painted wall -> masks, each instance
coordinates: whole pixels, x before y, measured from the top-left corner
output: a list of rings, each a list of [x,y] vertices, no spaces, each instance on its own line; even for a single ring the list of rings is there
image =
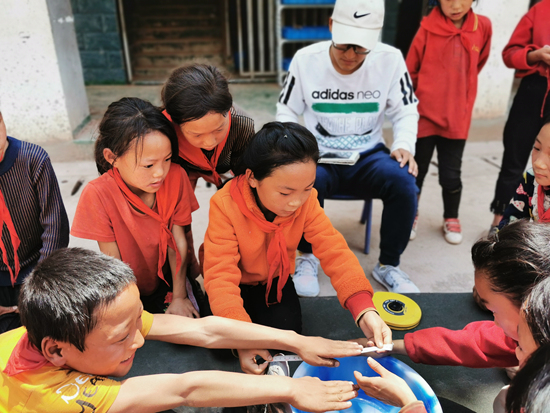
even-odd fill
[[[72,14],[69,0],[3,0],[0,17],[0,107],[5,119],[9,135],[25,140],[36,142],[73,139],[73,132],[87,120],[89,113],[80,60],[77,47]]]
[[[75,23],[78,45],[84,73],[84,79],[87,84],[122,84],[127,83],[126,71],[123,56],[123,50],[118,19],[117,0],[71,0]]]
[[[489,17],[492,23],[493,33],[490,55],[489,59],[479,76],[478,92],[473,114],[473,118],[492,118],[507,115],[514,74],[514,70],[506,67],[502,59],[502,50],[508,42],[514,29],[522,16],[527,12],[529,5],[529,0],[503,0],[497,1],[486,0],[475,2],[479,5],[474,6],[474,12]]]

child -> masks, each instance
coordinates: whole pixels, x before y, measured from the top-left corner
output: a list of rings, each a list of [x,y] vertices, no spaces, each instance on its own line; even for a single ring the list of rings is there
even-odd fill
[[[462,157],[471,121],[472,112],[477,90],[478,75],[488,59],[492,32],[491,22],[488,18],[475,14],[471,8],[473,0],[430,0],[430,4],[434,6],[429,15],[422,20],[421,26],[412,43],[406,59],[406,63],[412,79],[415,92],[419,100],[418,110],[420,116],[415,158],[418,164],[417,186],[421,191],[435,147],[437,147],[439,175],[444,207],[444,223],[443,228],[445,240],[452,244],[458,244],[463,240],[458,213],[462,189],[462,183],[460,178]],[[418,221],[418,211],[411,233],[411,240],[416,237]]]
[[[332,358],[359,355],[362,347],[356,343],[338,342],[317,337],[305,337],[256,325],[215,317],[192,319],[163,314],[153,315],[143,310],[135,278],[130,268],[121,261],[96,252],[75,248],[59,250],[39,264],[22,287],[20,305],[23,327],[0,336],[0,411],[17,413],[25,411],[88,412],[104,413],[165,411],[181,405],[199,407],[238,406],[255,403],[287,402],[304,411],[340,410],[352,406],[348,400],[356,396],[355,386],[348,382],[325,382],[311,378],[295,379],[277,376],[252,377],[243,374],[214,371],[203,371],[180,374],[161,374],[129,378],[119,383],[104,376],[125,376],[132,366],[136,351],[148,339],[212,348],[253,348],[261,344],[297,352],[308,364],[334,366],[338,363]]]
[[[537,349],[529,358],[526,363],[514,378],[510,384],[506,399],[506,412],[511,413],[543,413],[547,411],[550,398],[550,344],[546,344]]]
[[[170,123],[159,110],[149,103],[137,98],[124,98],[110,105],[101,122],[95,148],[95,160],[101,176],[88,184],[84,189],[78,204],[71,232],[75,236],[97,241],[102,252],[128,263],[136,274],[138,286],[145,309],[154,313],[165,312],[190,317],[199,317],[197,305],[190,283],[186,276],[187,244],[183,228],[191,223],[191,212],[197,209],[198,205],[185,171],[179,165],[171,164],[172,155],[177,153],[177,139]],[[172,290],[172,299],[167,295]]]
[[[180,163],[187,171],[194,189],[199,176],[218,187],[223,184],[220,175],[234,170],[240,157],[254,133],[254,121],[240,110],[234,107],[227,80],[216,67],[202,64],[194,64],[174,70],[161,91],[165,117],[171,120],[178,137]]]
[[[525,218],[547,223],[550,222],[550,194],[546,193],[550,185],[550,115],[535,139],[535,143],[532,152],[532,168],[525,172],[523,181],[517,188],[516,193],[506,209],[499,224],[500,229],[509,223],[519,219]]]
[[[1,251],[0,276],[0,333],[19,327],[20,323],[17,305],[19,291],[24,280],[36,265],[57,249],[67,247],[69,240],[69,224],[56,177],[47,153],[39,146],[7,136],[6,126],[0,110],[0,209],[0,227],[3,228],[0,246]]]
[[[205,237],[204,275],[206,289],[214,315],[301,332],[302,325],[300,305],[292,279],[296,249],[302,235],[313,245],[313,249],[336,290],[341,304],[350,311],[370,343],[380,347],[385,343],[391,343],[391,331],[380,318],[372,302],[372,289],[357,259],[349,249],[342,235],[335,230],[319,204],[313,187],[319,153],[316,139],[306,128],[294,123],[271,122],[265,125],[255,136],[248,145],[234,179],[211,198],[209,222]],[[265,368],[267,364],[257,365],[253,362],[254,356],[269,357],[267,350],[242,351],[238,352],[244,372],[259,373]]]
[[[527,164],[529,152],[533,146],[534,141],[543,124],[543,118],[550,115],[550,101],[547,97],[550,86],[550,27],[547,22],[550,17],[550,0],[542,0],[533,6],[525,16],[519,22],[502,54],[506,66],[515,69],[515,76],[522,79],[513,102],[504,130],[503,137],[504,151],[499,175],[496,185],[494,198],[491,204],[491,210],[494,214],[494,219],[490,231],[495,231],[509,202]]]

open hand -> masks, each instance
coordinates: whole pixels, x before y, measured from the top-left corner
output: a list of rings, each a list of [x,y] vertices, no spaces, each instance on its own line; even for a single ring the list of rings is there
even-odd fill
[[[413,392],[404,380],[386,369],[375,360],[369,356],[368,364],[381,377],[365,377],[358,371],[353,372],[360,388],[369,396],[393,406],[402,407],[412,402],[417,400]]]
[[[351,407],[351,403],[349,400],[357,396],[357,391],[358,387],[354,383],[342,381],[322,381],[318,378],[306,377],[293,379],[293,383],[290,404],[300,410],[310,412],[322,412],[338,410],[342,410]]]
[[[359,326],[367,339],[367,346],[376,346],[381,348],[385,344],[392,344],[392,334],[391,330],[375,311],[369,311],[362,316],[359,322]]]
[[[411,174],[416,177],[418,173],[418,167],[413,155],[408,151],[402,148],[398,148],[391,152],[390,157],[394,159],[400,163],[400,167],[403,168],[407,163],[409,164],[408,171]]]
[[[239,349],[237,351],[239,355],[239,359],[242,371],[248,374],[262,374],[267,368],[269,363],[272,359],[272,357],[268,350],[262,349]],[[261,358],[265,360],[264,363],[258,365],[256,362],[256,356],[260,356]]]
[[[529,65],[534,65],[540,61],[544,63],[549,66],[550,66],[550,45],[546,45],[541,48],[537,50],[531,51],[527,54],[527,61]]]
[[[173,300],[168,307],[165,312],[167,314],[171,314],[183,316],[191,318],[195,317],[196,318],[200,318],[200,315],[194,307],[191,301],[187,298],[173,298]]]
[[[329,340],[321,337],[309,337],[303,336],[303,340],[298,353],[304,361],[311,365],[318,366],[336,367],[340,364],[335,358],[347,357],[360,355],[363,346],[355,342]]]

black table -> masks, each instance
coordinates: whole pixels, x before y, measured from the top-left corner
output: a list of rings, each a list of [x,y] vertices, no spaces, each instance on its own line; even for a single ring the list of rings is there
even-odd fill
[[[450,412],[492,412],[492,401],[502,386],[509,382],[503,369],[475,369],[463,367],[430,366],[412,363],[407,357],[397,357],[419,373],[429,384],[437,395],[445,413]],[[152,341],[146,341],[145,345],[136,354],[133,367],[127,377],[161,373],[179,373],[198,370],[220,370],[240,372],[240,367],[237,359],[228,357],[226,353],[199,348]],[[492,318],[490,313],[481,311],[473,302],[471,293],[420,293],[422,294],[407,294],[420,305],[423,313],[421,322],[416,329],[438,326],[454,329],[462,329],[468,322]],[[343,340],[361,337],[362,333],[356,326],[350,314],[341,307],[336,297],[301,298],[304,328],[303,335],[314,335]],[[177,412],[203,412],[220,411],[220,409],[202,409],[178,408]],[[393,331],[394,339],[402,339],[406,331]],[[295,369],[299,363],[291,363]]]

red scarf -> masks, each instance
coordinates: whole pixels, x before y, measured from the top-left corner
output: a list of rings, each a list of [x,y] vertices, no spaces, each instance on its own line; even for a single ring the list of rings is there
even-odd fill
[[[268,234],[273,233],[274,235],[269,244],[267,252],[267,258],[269,265],[269,270],[266,291],[266,305],[269,305],[268,298],[273,279],[278,276],[279,278],[277,289],[277,302],[280,303],[282,296],[282,290],[286,283],[290,274],[290,264],[283,229],[293,223],[295,214],[291,218],[277,225],[255,215],[247,206],[244,196],[244,192],[250,189],[244,175],[240,175],[232,180],[230,190],[231,196],[238,206],[242,214],[253,221],[262,231]]]
[[[544,205],[545,195],[546,193],[542,185],[538,185],[537,204],[538,213],[539,217],[539,222],[550,222],[550,207],[549,209],[545,211],[544,209]]]
[[[450,42],[454,36],[459,36],[462,43],[469,55],[469,75],[470,83],[468,86],[468,91],[475,91],[475,84],[477,81],[477,61],[481,50],[478,45],[473,44],[472,40],[474,32],[478,30],[478,17],[471,8],[464,18],[463,24],[460,29],[455,26],[450,19],[445,16],[441,11],[439,7],[434,7],[431,13],[421,21],[421,26],[427,31],[443,37],[447,37]],[[441,69],[444,70],[444,65]]]
[[[178,137],[179,153],[180,157],[203,171],[210,171],[212,174],[200,174],[206,181],[211,182],[217,187],[221,187],[221,179],[215,168],[216,168],[220,154],[225,146],[231,126],[231,114],[230,110],[227,115],[229,119],[228,131],[223,141],[216,146],[210,159],[206,156],[202,150],[190,144],[183,134],[179,125],[173,122],[169,114],[164,109],[163,113],[167,119],[171,121]]]
[[[180,271],[182,259],[176,245],[174,237],[171,230],[172,226],[172,218],[177,202],[177,192],[181,186],[181,175],[178,170],[179,166],[172,165],[163,183],[160,188],[156,193],[157,213],[150,208],[135,194],[129,189],[121,177],[117,168],[113,168],[107,173],[112,176],[128,202],[136,209],[156,220],[160,223],[158,274],[159,278],[166,282],[162,269],[166,259],[168,245],[176,252],[177,262],[176,272]]]
[[[2,371],[10,377],[23,372],[40,368],[51,363],[47,360],[39,350],[30,343],[27,332],[26,331],[15,347],[7,363],[6,368]]]
[[[7,255],[6,249],[3,241],[0,241],[0,248],[2,252],[4,264],[7,266],[10,273],[11,283],[14,286],[20,270],[20,265],[17,251],[20,244],[20,240],[17,234],[2,192],[0,190],[0,232],[4,224],[6,224],[10,236],[14,254],[14,271],[11,267]]]

